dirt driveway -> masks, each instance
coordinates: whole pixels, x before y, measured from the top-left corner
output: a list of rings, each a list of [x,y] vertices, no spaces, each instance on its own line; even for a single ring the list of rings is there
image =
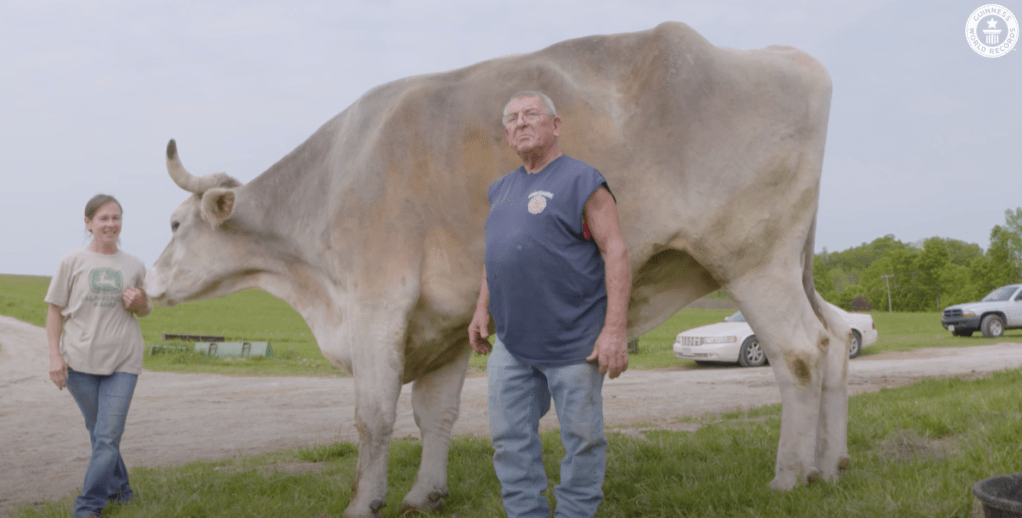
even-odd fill
[[[358,442],[353,423],[353,384],[351,378],[243,377],[145,372],[140,376],[121,447],[127,466],[179,465],[196,459],[213,459],[256,454],[305,445],[343,440]],[[77,491],[88,462],[89,439],[78,410],[68,391],[59,391],[48,381],[45,330],[6,316],[0,316],[0,516],[7,516],[15,504],[59,498]],[[771,368],[680,368],[670,370],[628,371],[616,380],[608,380],[604,387],[606,423],[609,428],[623,430],[650,427],[689,429],[679,418],[757,407],[781,401]],[[1004,343],[998,345],[918,350],[905,353],[887,353],[853,359],[849,369],[849,392],[855,394],[904,385],[925,377],[956,376],[974,377],[1005,369],[1022,367],[1022,344]],[[455,435],[487,435],[485,377],[467,378],[463,392],[461,415],[454,428]],[[410,405],[410,386],[406,385],[399,401],[395,437],[417,436]],[[553,411],[542,421],[545,428],[558,427]]]

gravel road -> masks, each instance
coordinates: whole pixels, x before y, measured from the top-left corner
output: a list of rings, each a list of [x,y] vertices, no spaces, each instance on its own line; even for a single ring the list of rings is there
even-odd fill
[[[200,374],[178,374],[146,371],[140,376],[121,447],[125,461],[129,467],[179,465],[195,460],[251,455],[312,444],[358,440],[353,423],[353,384],[350,378],[266,377],[235,377]],[[89,438],[78,410],[68,391],[60,391],[48,380],[45,329],[0,315],[0,517],[9,515],[16,504],[59,498],[77,492],[88,461]],[[605,420],[608,428],[624,432],[645,427],[692,429],[682,418],[779,403],[780,396],[770,367],[752,369],[681,367],[668,370],[644,371],[631,370],[604,384]],[[923,378],[952,376],[977,377],[999,370],[1022,367],[1022,344],[1003,343],[995,345],[928,349],[863,356],[850,362],[849,385],[851,395],[905,385]],[[470,377],[463,386],[461,415],[453,431],[457,435],[487,435],[485,377]],[[410,385],[405,386],[399,401],[395,437],[417,436],[410,405]],[[543,421],[543,428],[557,428],[556,417],[552,411]]]

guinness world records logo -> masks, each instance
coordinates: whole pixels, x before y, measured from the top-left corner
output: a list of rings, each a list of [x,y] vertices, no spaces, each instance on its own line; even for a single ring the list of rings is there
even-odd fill
[[[986,4],[974,11],[968,18],[965,30],[967,42],[974,51],[983,57],[992,58],[1001,57],[1013,49],[1019,38],[1019,27],[1018,20],[1010,10],[997,4]]]

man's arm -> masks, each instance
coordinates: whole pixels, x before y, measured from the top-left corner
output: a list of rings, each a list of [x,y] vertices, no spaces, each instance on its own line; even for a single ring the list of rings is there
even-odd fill
[[[487,354],[492,350],[492,346],[488,341],[489,334],[488,330],[490,318],[488,309],[489,299],[488,287],[486,277],[486,270],[484,265],[483,270],[480,292],[473,318],[468,330],[470,342],[473,349],[477,354]]]
[[[625,243],[621,234],[616,205],[612,195],[605,187],[601,187],[591,195],[585,206],[584,213],[585,221],[599,249],[605,264],[605,279],[608,299],[607,312],[604,328],[597,339],[593,352],[587,359],[589,361],[598,360],[601,373],[609,373],[609,378],[615,378],[627,369],[628,362],[626,333],[627,325],[627,307],[630,296],[631,280],[631,268]]]

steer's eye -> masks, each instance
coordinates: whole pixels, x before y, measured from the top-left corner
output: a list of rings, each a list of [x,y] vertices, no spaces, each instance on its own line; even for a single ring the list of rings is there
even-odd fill
[[[171,223],[171,226],[172,232],[177,230],[179,226],[179,222],[175,221]]]

